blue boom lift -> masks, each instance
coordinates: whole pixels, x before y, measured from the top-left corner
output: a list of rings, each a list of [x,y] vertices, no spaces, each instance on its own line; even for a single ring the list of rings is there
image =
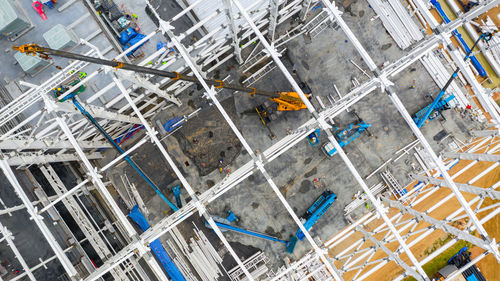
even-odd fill
[[[460,69],[457,67],[442,89],[441,88],[440,92],[431,104],[425,108],[425,110],[419,118],[415,121],[419,129],[424,125],[426,120],[428,119],[432,112],[434,112],[439,103],[442,102],[442,98],[446,92],[447,88],[449,87],[451,83],[457,76]],[[485,41],[489,41],[492,37],[492,33],[482,33],[475,42],[473,46],[469,50],[468,49],[463,61],[467,61],[469,59],[472,52],[480,40],[484,39]]]
[[[232,217],[231,214],[235,217],[231,210],[228,219],[212,216],[216,225],[223,231],[232,231],[251,236],[272,241],[277,242],[284,243],[287,248],[287,252],[289,251],[293,252],[293,248],[294,248],[296,243],[296,239],[293,241],[289,241],[283,240],[273,236],[261,233],[254,231],[244,229],[230,224],[229,218]],[[212,229],[208,222],[204,222],[206,227]]]
[[[326,189],[321,195],[307,210],[301,218],[301,220],[306,230],[310,230],[315,223],[322,217],[331,206],[337,197],[332,191]],[[296,233],[296,237],[300,240],[302,240],[306,237],[300,229]]]
[[[353,141],[360,136],[362,132],[366,131],[371,125],[366,123],[361,120],[361,122],[356,124],[357,123],[352,123],[346,128],[337,133],[336,138],[342,148],[347,145]],[[330,157],[334,155],[337,152],[332,143],[328,141],[322,148],[325,153]],[[336,127],[332,128],[332,133],[336,133],[339,129]]]
[[[474,50],[475,45],[470,49],[460,33],[455,29],[452,33],[462,46],[467,54],[469,55],[472,50],[473,48]],[[487,75],[486,71],[485,70],[481,64],[475,56],[471,56],[470,58],[473,65],[481,77],[486,77]],[[445,22],[446,23],[450,23],[451,21],[450,20],[442,8],[440,4],[437,0],[430,0],[431,4],[433,4],[436,9]]]
[[[443,111],[451,108],[451,105],[448,103],[453,100],[455,97],[454,95],[449,95],[448,97],[439,101],[436,105],[433,111],[432,110],[430,114],[428,117],[429,120],[432,120],[441,115],[441,111]],[[425,107],[416,113],[413,117],[414,122],[418,125],[421,118],[422,119],[423,118],[426,112],[432,104],[429,104],[429,105]],[[425,124],[424,122],[422,125]]]
[[[182,207],[181,197],[180,196],[181,194],[180,185],[179,185],[172,187],[172,191],[174,195],[178,209]]]
[[[72,99],[71,100],[75,106],[89,121],[105,138],[120,154],[124,154],[125,152],[113,139],[96,120],[83,106],[77,99],[76,96],[85,90],[82,84],[76,91],[69,94],[63,99],[59,101],[62,102]],[[131,165],[134,170],[136,170],[140,177],[144,179],[155,191],[169,206],[174,212],[179,209],[171,202],[167,198],[156,185],[144,172],[130,157],[128,154],[124,158],[125,161]],[[70,89],[61,85],[53,90],[53,92],[56,98],[60,96]]]

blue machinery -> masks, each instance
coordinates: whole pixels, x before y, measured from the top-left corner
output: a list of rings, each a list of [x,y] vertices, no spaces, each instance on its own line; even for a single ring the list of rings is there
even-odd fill
[[[371,125],[362,121],[358,124],[352,123],[346,128],[337,133],[336,138],[338,140],[340,147],[344,147],[353,141],[360,136],[362,132],[366,131]],[[331,142],[327,142],[323,147],[323,151],[329,156],[333,156],[336,152],[336,150]],[[332,130],[333,133],[338,132],[338,128],[334,127]]]
[[[326,190],[307,210],[300,220],[305,220],[303,224],[306,230],[311,229],[314,224],[320,219],[331,206],[334,201],[335,201],[337,197],[332,191]],[[296,233],[296,237],[300,240],[302,240],[306,237],[300,229]]]
[[[310,230],[315,223],[322,217],[331,206],[337,197],[334,193],[329,190],[325,190],[320,196],[307,210],[301,218],[301,222],[304,226],[306,230]],[[215,223],[219,228],[236,232],[276,242],[284,243],[286,246],[286,252],[293,253],[297,240],[297,239],[302,240],[306,237],[300,229],[299,229],[294,236],[290,237],[290,241],[283,240],[270,235],[264,234],[257,232],[243,229],[229,224],[229,218],[225,219],[213,216],[213,218]],[[204,225],[208,228],[211,228],[207,221]],[[234,215],[230,210],[230,214]]]
[[[456,29],[452,31],[452,33],[459,41],[467,54],[469,55],[471,51],[472,48],[473,50],[476,44],[470,49],[460,33],[459,33]],[[485,77],[487,75],[486,72],[480,63],[475,56],[471,56],[470,58],[473,65],[476,69],[481,77]],[[440,15],[446,23],[450,23],[450,20],[442,8],[440,4],[437,0],[431,0],[432,5],[433,4]]]
[[[151,249],[155,255],[159,260],[165,269],[170,278],[174,281],[187,281],[182,274],[172,261],[165,250],[158,238],[149,244]],[[129,217],[136,223],[137,223],[142,230],[145,231],[150,228],[149,224],[144,216],[140,211],[137,205],[129,212]]]
[[[314,146],[320,143],[319,139],[320,133],[320,129],[316,129],[315,131],[308,135],[308,140],[311,146]]]
[[[223,230],[227,230],[232,231],[251,236],[276,242],[283,243],[286,245],[286,252],[293,253],[295,246],[297,242],[297,238],[294,236],[291,237],[290,241],[283,240],[273,236],[253,231],[249,230],[242,229],[242,228],[231,225],[224,222],[229,222],[229,220],[213,216],[214,221],[217,226]],[[211,228],[207,221],[205,224],[206,228]]]
[[[467,251],[469,247],[465,247],[460,249],[458,253],[448,260],[447,264],[456,266],[456,268],[460,269],[467,266],[471,261],[471,253]],[[486,279],[477,267],[476,265],[470,266],[462,272],[462,276],[468,281],[486,281]]]
[[[111,137],[89,113],[85,109],[79,102],[76,98],[74,94],[70,94],[72,100],[77,109],[91,122],[106,139],[120,154],[124,154],[125,152]],[[156,185],[152,181],[141,169],[140,167],[136,165],[134,161],[127,155],[124,158],[126,162],[128,162],[132,167],[155,191],[170,207],[175,213],[178,209],[173,203],[169,201]]]
[[[435,111],[439,103],[442,102],[441,99],[444,95],[447,89],[451,83],[457,76],[459,71],[459,67],[457,67],[451,76],[432,103],[427,107],[424,113],[420,117],[416,118],[417,120],[413,119],[416,123],[418,128],[421,128],[429,117],[431,113]],[[468,49],[467,53],[464,59],[465,62],[469,59],[473,49],[474,49],[480,40],[483,39],[487,41],[491,39],[492,35],[491,33],[482,33],[475,42],[471,49]],[[439,4],[436,0],[432,0],[434,5],[439,6],[438,11],[440,10]]]
[[[239,222],[239,218],[230,210],[226,213],[228,214],[226,218],[229,222],[233,222],[234,221]]]
[[[288,244],[290,242],[288,241],[279,239],[273,236],[253,231],[243,229],[226,223],[221,222],[220,218],[214,216],[213,218],[216,225],[220,228],[240,233],[252,236],[259,238],[277,242]],[[205,225],[206,227],[211,228],[207,221]]]
[[[431,112],[429,115],[428,119],[431,120],[435,119],[437,117],[442,113],[439,112],[450,108],[449,102],[455,98],[455,95],[451,95],[446,98],[442,100],[438,101],[438,102],[435,107]],[[430,104],[422,109],[413,116],[414,123],[415,122],[418,126],[420,120],[422,119],[424,115],[432,104]]]
[[[182,204],[180,196],[181,194],[180,185],[178,185],[173,187],[172,186],[172,191],[176,200],[177,207],[180,208],[182,207]]]

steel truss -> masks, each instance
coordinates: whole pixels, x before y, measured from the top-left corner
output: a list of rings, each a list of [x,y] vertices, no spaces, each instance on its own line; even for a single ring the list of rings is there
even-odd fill
[[[304,19],[313,1],[257,1],[250,7],[245,7],[237,0],[225,0],[224,14],[229,24],[207,33],[192,46],[185,46],[181,41],[220,14],[222,10],[202,19],[186,32],[176,35],[172,23],[193,10],[201,1],[196,1],[170,20],[162,19],[148,3],[159,23],[158,29],[127,50],[132,50],[159,32],[168,37],[178,53],[168,57],[164,57],[165,48],[159,50],[137,64],[142,65],[154,60],[153,67],[195,75],[200,80],[206,95],[221,113],[252,159],[211,188],[199,195],[181,173],[148,121],[155,112],[180,103],[176,96],[191,85],[166,78],[156,83],[152,77],[143,78],[102,67],[71,88],[70,92],[104,74],[113,81],[82,102],[112,136],[117,137],[134,125],[143,125],[147,135],[134,146],[99,170],[90,160],[101,157],[94,149],[110,147],[98,133],[68,105],[54,101],[50,94],[51,89],[69,79],[69,72],[82,70],[89,64],[82,62],[73,62],[52,79],[40,85],[35,85],[0,110],[0,126],[6,126],[6,133],[0,136],[0,149],[4,150],[0,166],[30,215],[47,240],[68,275],[75,281],[80,278],[76,270],[43,221],[41,215],[61,201],[81,224],[85,235],[106,262],[83,280],[97,280],[109,271],[116,279],[127,279],[127,265],[137,264],[136,259],[143,257],[159,280],[168,280],[150,251],[149,244],[195,213],[204,216],[249,280],[254,280],[204,207],[257,171],[261,173],[311,245],[313,252],[270,280],[280,280],[285,274],[315,260],[321,260],[318,271],[324,266],[335,280],[344,280],[347,272],[356,271],[354,279],[363,280],[392,260],[418,280],[429,280],[422,267],[426,259],[419,261],[411,251],[411,247],[439,228],[451,234],[481,247],[499,259],[498,246],[481,225],[500,212],[500,208],[488,207],[480,208],[485,197],[499,199],[498,184],[487,189],[456,183],[415,124],[396,94],[389,79],[441,44],[448,45],[451,31],[500,3],[500,0],[482,1],[478,6],[449,24],[438,25],[423,2],[415,0],[415,5],[435,33],[427,37],[403,57],[381,70],[374,62],[343,19],[337,7],[328,0],[321,1],[324,13],[342,29],[375,77],[359,86],[334,104],[319,112],[310,103],[280,59],[279,45],[306,31],[307,23],[296,33],[275,39],[281,24],[298,12]],[[440,174],[445,180],[415,175],[429,183],[422,190],[410,191],[405,204],[386,198],[376,198],[329,130],[330,126],[327,122],[379,87],[388,95],[437,167],[436,175]],[[318,245],[306,230],[264,167],[318,128],[322,129],[375,208],[374,213],[367,214],[323,245]],[[201,80],[233,56],[240,63],[251,60],[251,55],[243,61],[242,51],[256,41],[263,47],[262,51],[282,72],[306,105],[312,116],[310,120],[260,154],[252,149],[217,99],[217,92]],[[115,201],[104,183],[103,173],[150,139],[154,143],[193,199],[173,214],[164,218],[139,236]],[[87,174],[84,180],[70,190],[64,186],[53,169],[47,165],[41,166],[41,170],[59,196],[39,211],[27,197],[10,166],[22,166],[50,163],[52,155],[45,152],[49,149],[59,151],[56,156],[65,161],[80,160]],[[86,184],[93,184],[111,211],[129,244],[116,253],[112,252],[77,202],[79,193]],[[440,189],[429,184],[446,187],[453,192],[430,209],[435,209],[454,197],[459,201],[461,207],[444,219],[433,218],[429,212],[416,211],[415,207]],[[500,118],[483,88],[471,74],[469,67],[462,62],[458,51],[450,47],[451,58],[461,69],[482,105],[491,116],[493,124],[500,124]],[[494,149],[482,154],[464,153],[443,155],[446,157],[482,161],[499,161]],[[348,245],[331,258],[328,254],[328,248],[339,247],[344,239],[352,234],[361,239]],[[90,49],[85,54],[103,57],[107,50],[99,50],[83,39],[81,43]],[[104,104],[98,103],[100,97],[112,89],[120,91],[116,97]],[[449,224],[459,218],[469,218],[469,224],[464,231]],[[18,116],[36,104],[44,108],[20,120]],[[380,225],[371,231],[361,227],[381,217]],[[474,200],[466,201],[461,192],[479,194]],[[0,226],[5,241],[11,244],[9,231]],[[268,3],[265,9],[248,11],[263,2]],[[23,263],[26,274],[34,281],[30,269]],[[140,79],[140,83],[128,86],[126,81]],[[483,136],[499,134],[495,131],[477,133]],[[489,211],[488,215],[480,220],[476,214]],[[40,150],[30,156],[23,149]],[[113,59],[120,60],[128,53],[124,51]],[[145,92],[139,95],[133,92],[140,86]],[[390,210],[399,209],[397,214],[389,218]],[[470,234],[475,229],[480,233],[480,238]],[[377,247],[366,247],[367,239]],[[410,261],[405,261],[399,256],[404,253]],[[431,223],[431,226],[418,226],[422,222]],[[244,19],[238,27],[235,19]],[[381,257],[377,252],[378,248],[386,255]],[[222,31],[227,28],[230,40]],[[17,256],[15,245],[11,247]],[[388,209],[383,202],[393,208]]]

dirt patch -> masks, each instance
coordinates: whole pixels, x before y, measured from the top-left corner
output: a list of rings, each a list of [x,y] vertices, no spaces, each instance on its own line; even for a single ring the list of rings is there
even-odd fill
[[[214,186],[215,184],[215,182],[211,180],[207,180],[206,183],[208,188],[210,188]]]
[[[308,158],[306,159],[305,159],[303,163],[305,164],[303,165],[307,165],[311,163],[312,159],[313,158]]]
[[[381,48],[382,50],[386,50],[390,48],[392,45],[392,43],[388,43],[381,46]]]
[[[306,176],[304,177],[309,177],[315,175],[317,172],[317,168],[315,167],[304,175]]]
[[[307,180],[303,180],[305,181],[302,181],[301,186],[298,191],[303,194],[308,192],[310,190],[311,186],[311,181]]]
[[[308,66],[307,62],[303,61],[301,61],[302,64],[305,69],[308,70],[310,69],[309,64]]]
[[[190,164],[194,164],[200,172],[200,176],[204,176],[219,168],[231,168],[230,165],[234,159],[238,156],[241,151],[242,145],[221,114],[212,108],[206,108],[199,112],[198,116],[185,123],[182,128],[173,135],[178,141],[185,155],[191,160]],[[238,127],[239,119],[236,112],[233,96],[221,102],[222,106]],[[205,125],[206,121],[215,122],[218,126],[207,128]]]

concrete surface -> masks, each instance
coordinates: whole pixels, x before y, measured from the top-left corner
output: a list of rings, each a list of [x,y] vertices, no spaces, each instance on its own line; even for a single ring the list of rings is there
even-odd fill
[[[215,107],[205,99],[201,87],[192,86],[179,97],[184,104],[180,107],[173,107],[156,115],[153,120],[165,121],[175,116],[184,116],[201,107],[199,115],[187,121],[179,131],[163,140],[164,145],[196,193],[203,192],[225,177],[227,172],[220,173],[218,160],[223,157],[224,167],[233,171],[251,159]],[[265,167],[297,215],[301,216],[305,211],[326,188],[337,194],[337,201],[310,231],[314,238],[324,241],[346,226],[343,209],[352,199],[353,195],[361,189],[339,156],[327,158],[320,148],[326,141],[324,132],[320,137],[321,145],[312,147],[304,140]],[[348,93],[353,86],[351,80],[355,78],[361,82],[369,79],[351,63],[351,59],[367,71],[367,67],[340,28],[328,28],[309,43],[301,35],[286,45],[288,52],[282,59],[289,71],[296,70],[296,81],[306,81],[316,95],[328,104],[327,94],[337,97],[332,85],[337,86],[342,95]],[[365,177],[387,160],[398,150],[415,139],[407,125],[385,94],[375,90],[350,109],[372,126],[369,130],[373,135],[364,134],[344,149],[361,175]],[[229,208],[241,218],[240,227],[288,239],[298,228],[262,175],[256,173],[208,205],[210,214],[223,216]],[[218,94],[218,98],[252,149],[262,151],[312,117],[307,110],[283,113],[269,125],[277,138],[272,141],[253,108],[267,100],[262,97],[250,97],[246,94],[223,90]],[[338,3],[344,12],[344,18],[378,66],[401,57],[403,53],[383,30],[380,20],[370,20],[375,15],[365,2],[355,0]],[[439,90],[421,64],[417,62],[393,79],[399,96],[412,115],[430,102],[425,96],[428,92],[435,96]],[[170,188],[180,183],[159,151],[150,141],[130,155],[159,187],[168,198],[174,201]],[[150,212],[148,219],[153,224],[172,212],[168,207],[128,164],[123,162],[109,171],[107,176],[117,188],[124,189],[120,176],[126,174],[131,182],[135,183]],[[451,110],[444,113],[447,121],[434,120],[421,129],[437,153],[446,148],[449,141],[438,143],[432,139],[442,129],[463,141],[467,141],[469,129],[485,126],[467,117],[463,120],[458,112]],[[271,259],[271,268],[276,269],[287,254],[283,244],[227,232],[225,236],[243,259],[260,249]],[[34,228],[25,217],[9,218],[3,223],[19,237],[15,242],[28,250],[31,237],[37,237],[36,228],[28,236],[21,230]],[[290,91],[292,87],[279,70],[275,69],[253,86],[267,90]],[[406,175],[418,167],[413,156],[405,156],[399,161],[386,166],[403,186],[410,181]],[[192,223],[203,229],[216,248],[222,248],[221,243],[211,230],[204,228],[202,219],[195,215],[178,226],[187,240],[192,234]],[[210,76],[224,77],[229,74],[234,82],[240,80],[235,60],[230,60]],[[162,17],[170,18],[181,9],[170,1],[152,1]],[[155,29],[142,10],[141,4],[133,3],[125,8],[138,12],[144,34]],[[24,76],[14,67],[2,77],[11,80],[17,76],[37,84],[51,75],[49,70],[32,79]],[[43,26],[35,16],[33,20],[37,24],[36,35],[19,38],[19,44],[29,39],[35,42],[41,41],[41,34],[53,25]],[[334,119],[336,126],[343,127],[357,120],[352,112],[344,112]],[[307,241],[300,241],[292,257],[296,260],[311,248]],[[186,16],[174,25],[177,33],[188,29],[192,24]],[[4,201],[12,199],[7,205],[16,204],[16,197],[2,187],[0,196]],[[34,249],[34,258],[47,256],[50,252],[41,246]],[[143,131],[122,146],[127,149],[143,136]],[[236,264],[224,251],[226,270]],[[1,59],[12,63],[12,51],[0,54]],[[370,186],[383,180],[377,175],[366,181]],[[109,150],[103,163],[107,163],[116,153]],[[0,47],[7,49],[12,42],[0,41]],[[156,41],[145,45],[148,51],[154,50]],[[49,21],[56,17],[55,11],[48,11]],[[321,180],[320,188],[312,184],[315,178]],[[189,200],[186,190],[181,188],[184,200]],[[355,216],[361,215],[365,210],[361,208],[355,212]],[[98,88],[109,81],[96,81]],[[184,43],[192,43],[195,39],[189,36]],[[111,91],[104,99],[112,98],[115,92]],[[27,223],[14,225],[19,218]],[[70,19],[63,19],[62,24],[70,24]],[[56,275],[57,268],[46,276]],[[6,254],[5,259],[12,260],[12,255]],[[72,11],[67,17],[73,16],[78,10]],[[410,89],[414,79],[416,88]],[[75,227],[75,235],[82,236]],[[312,103],[319,109],[317,100]],[[71,186],[73,179],[66,179]],[[4,255],[4,247],[0,251]]]
[[[348,224],[342,213],[344,206],[351,202],[353,196],[360,188],[339,156],[328,158],[321,152],[320,146],[311,147],[306,139],[265,167],[299,217],[326,188],[331,190],[339,196],[330,209],[312,229],[310,234],[324,241]],[[296,69],[296,81],[307,81],[315,95],[322,97],[327,105],[327,94],[335,95],[332,89],[335,83],[342,94],[348,93],[353,86],[351,80],[355,78],[362,82],[369,79],[348,60],[351,59],[363,68],[367,68],[341,30],[327,29],[308,44],[301,35],[287,44],[288,54],[282,59],[290,71]],[[344,149],[362,176],[366,176],[391,157],[395,151],[415,140],[408,126],[385,94],[375,91],[356,104],[352,109],[366,122],[372,124],[370,131],[373,135],[364,134]],[[261,174],[256,173],[207,206],[211,214],[223,216],[228,208],[241,218],[239,226],[287,239],[298,229]],[[252,149],[262,151],[284,136],[288,129],[293,129],[312,117],[307,111],[284,113],[271,123],[271,128],[278,138],[272,140],[267,136],[268,132],[254,112],[254,108],[267,99],[260,97],[249,97],[245,94],[223,91],[218,96],[221,101],[233,95],[237,114],[231,117],[235,122]],[[380,20],[370,21],[375,13],[363,4],[353,0],[343,17],[378,65],[397,59],[403,54],[387,34],[381,33],[374,39],[375,30],[380,30],[382,26]],[[398,93],[412,115],[431,101],[424,98],[427,93],[436,94],[439,90],[421,64],[417,62],[394,79]],[[434,120],[422,129],[437,153],[448,146],[435,142],[432,138],[444,128],[463,142],[469,137],[467,130],[482,126],[476,122],[462,120],[457,112],[451,110],[444,113],[447,118],[445,122]],[[225,233],[227,240],[262,249],[270,258],[274,269],[281,264],[285,249],[283,244],[258,239],[236,233]],[[407,173],[419,168],[414,157],[405,156],[400,160],[387,166],[402,186],[410,182]],[[205,176],[182,165],[188,179],[196,190],[204,191],[223,176],[215,169]],[[286,91],[292,88],[280,71],[276,69],[253,85],[257,88]],[[203,92],[192,86],[188,96],[190,107],[169,110],[169,114],[186,114],[199,107],[206,108],[208,103],[202,98]],[[356,117],[351,113],[344,112],[334,120],[337,126],[342,127],[356,121]],[[297,258],[310,249],[308,242],[298,242],[293,258]],[[223,77],[230,72],[234,81],[240,80],[229,66],[234,65],[234,61],[222,67],[218,76]],[[189,130],[187,126],[181,129],[186,136],[202,134],[206,128],[194,126]],[[190,143],[181,153],[192,161],[197,161],[201,154],[194,155]],[[165,141],[166,147],[177,147],[178,141],[169,136]],[[244,151],[231,164],[233,171],[243,162],[238,158],[246,156]],[[365,182],[371,185],[383,180],[377,175]],[[323,187],[315,188],[313,179],[320,179]],[[154,196],[147,205],[154,206],[159,202]],[[327,141],[323,134],[320,138],[322,145]],[[360,215],[365,211],[362,207],[355,215]],[[224,105],[229,112],[233,106]],[[410,89],[414,79],[416,88]],[[313,104],[319,109],[317,102],[313,99]]]

